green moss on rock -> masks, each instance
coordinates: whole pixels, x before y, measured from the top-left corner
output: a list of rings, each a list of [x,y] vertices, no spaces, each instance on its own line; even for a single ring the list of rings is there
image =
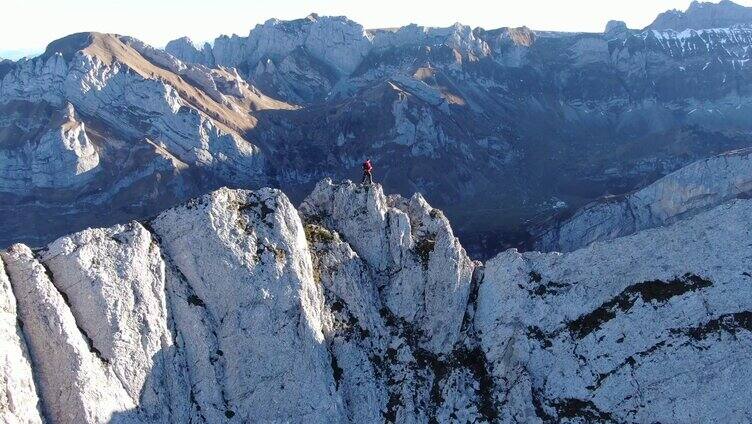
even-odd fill
[[[330,231],[323,227],[319,225],[313,224],[306,224],[304,228],[306,237],[309,243],[314,243],[318,242],[325,243],[331,243],[334,239],[334,234]]]

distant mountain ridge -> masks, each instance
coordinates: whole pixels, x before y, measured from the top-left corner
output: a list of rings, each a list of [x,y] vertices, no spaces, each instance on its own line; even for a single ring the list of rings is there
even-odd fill
[[[752,198],[752,148],[726,153],[691,164],[662,178],[642,189],[624,196],[603,199],[586,206],[571,217],[561,220],[553,220],[537,232],[535,249],[541,251],[557,251],[568,252],[583,248],[597,241],[608,240],[628,235],[651,228],[669,225],[677,221],[700,213],[735,198]]]
[[[322,17],[314,13],[305,18],[289,21],[271,19],[253,28],[247,37],[221,35],[213,41],[199,46],[186,37],[178,38],[167,43],[165,50],[184,61],[202,63],[208,66],[239,66],[244,61],[256,62],[262,57],[283,55],[303,46],[315,56],[342,72],[353,71],[358,57],[364,57],[363,52],[401,46],[450,43],[456,42],[456,46],[477,44],[474,53],[482,53],[489,48],[476,39],[481,33],[511,31],[511,27],[488,30],[468,26],[458,23],[449,28],[427,27],[412,24],[404,27],[389,29],[367,29],[344,16],[332,17]],[[752,9],[735,3],[730,0],[722,0],[717,3],[694,0],[686,11],[672,10],[660,14],[645,30],[667,31],[672,30],[680,32],[689,29],[729,28],[739,25],[752,25]],[[615,26],[627,28],[622,21],[610,21],[605,32],[612,32]],[[267,43],[269,39],[284,40],[273,46]],[[336,44],[320,45],[327,40],[338,40]],[[349,50],[349,54],[344,54],[339,50]],[[319,34],[328,34],[322,39]]]
[[[252,30],[248,37],[224,36],[200,50],[184,39],[173,42],[163,52],[128,36],[85,33],[57,40],[40,57],[0,64],[0,158],[0,213],[7,217],[0,239],[2,246],[17,241],[39,244],[71,231],[154,214],[185,199],[225,185],[254,188],[265,185],[283,188],[297,202],[323,177],[358,179],[360,163],[367,157],[374,159],[376,179],[395,193],[425,193],[452,218],[457,232],[474,255],[486,256],[510,246],[530,248],[530,227],[565,209],[573,211],[605,195],[632,192],[689,163],[730,150],[752,146],[752,76],[749,65],[752,31],[746,25],[683,31],[633,30],[614,22],[604,34],[544,32],[525,28],[475,29],[459,24],[444,29],[415,26],[371,31],[346,18],[312,15],[293,21],[270,20]]]
[[[752,8],[746,7],[735,3],[729,0],[722,0],[718,3],[708,2],[693,1],[687,10],[683,12],[677,10],[673,10],[660,14],[653,23],[645,29],[661,31],[669,30],[682,31],[688,29],[721,28],[726,28],[737,25],[748,25],[752,24]]]

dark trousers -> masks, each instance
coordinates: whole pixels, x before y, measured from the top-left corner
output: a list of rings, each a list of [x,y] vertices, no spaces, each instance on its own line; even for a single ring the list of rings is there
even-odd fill
[[[366,184],[367,181],[369,185],[373,185],[373,180],[371,171],[364,171],[363,176],[361,183],[362,184]]]

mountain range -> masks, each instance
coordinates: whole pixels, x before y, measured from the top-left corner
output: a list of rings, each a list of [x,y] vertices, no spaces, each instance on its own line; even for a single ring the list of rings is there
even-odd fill
[[[201,47],[182,37],[159,50],[129,36],[80,32],[53,42],[39,57],[0,62],[0,389],[0,422],[81,424],[242,423],[746,423],[752,421],[752,117],[751,76],[752,10],[725,0],[661,14],[648,28],[636,30],[611,20],[603,33],[557,33],[519,28],[419,27],[368,30],[344,17],[309,16],[295,21],[270,20],[243,36],[222,37]],[[377,184],[356,184],[364,158],[373,159]]]
[[[75,34],[53,42],[40,57],[0,64],[0,212],[4,217],[0,246],[19,241],[40,245],[71,231],[151,216],[168,207],[224,185],[242,188],[272,186],[282,188],[298,203],[322,177],[359,179],[361,161],[370,156],[376,166],[375,177],[389,190],[407,195],[422,192],[449,215],[458,233],[475,257],[488,257],[506,247],[531,248],[535,243],[530,231],[560,213],[570,213],[602,197],[624,195],[697,160],[751,145],[749,53],[752,39],[748,9],[725,0],[719,4],[695,3],[685,12],[666,13],[642,31],[612,21],[604,33],[558,33],[516,28],[487,30],[458,25],[447,28],[408,27],[370,31],[347,18],[314,16],[292,21],[271,20],[253,29],[247,37],[223,36],[198,49],[187,38],[172,41],[161,51],[130,37],[95,33]]]

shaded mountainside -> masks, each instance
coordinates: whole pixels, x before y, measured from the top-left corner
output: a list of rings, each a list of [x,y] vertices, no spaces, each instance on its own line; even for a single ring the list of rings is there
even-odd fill
[[[248,36],[221,36],[210,45],[196,47],[185,37],[169,43],[163,52],[129,37],[98,34],[77,34],[52,43],[41,57],[0,66],[0,212],[9,218],[0,235],[0,246],[21,240],[38,246],[73,230],[151,216],[165,208],[224,185],[241,188],[278,187],[299,203],[323,177],[357,179],[361,161],[370,156],[376,165],[375,178],[391,191],[404,195],[422,191],[454,221],[457,233],[474,256],[485,257],[511,246],[526,249],[532,245],[530,230],[562,210],[570,213],[603,196],[627,194],[697,160],[752,145],[752,72],[749,63],[752,34],[744,13],[734,12],[735,22],[722,19],[731,3],[692,5],[686,16],[710,10],[699,28],[678,31],[679,27],[635,30],[613,22],[605,33],[552,33],[521,28],[475,29],[458,24],[444,29],[412,25],[395,29],[368,30],[347,18],[311,16],[293,21],[271,20],[253,29]]]
[[[667,227],[652,229],[566,254],[504,252],[484,265],[469,259],[443,213],[417,194],[410,198],[384,194],[380,185],[366,187],[323,180],[296,210],[282,192],[270,188],[254,191],[222,189],[166,211],[152,220],[83,231],[57,240],[39,251],[17,244],[0,253],[0,340],[5,347],[0,353],[0,417],[9,422],[102,423],[382,422],[563,423],[604,422],[746,422],[752,414],[748,400],[752,327],[752,200],[736,199]]]
[[[557,216],[539,227],[532,229],[535,241],[535,249],[543,251],[573,251],[600,240],[608,240],[658,226],[663,226],[714,207],[731,199],[752,197],[752,149],[731,152],[696,162],[678,170],[635,192],[623,196],[606,198],[588,205],[571,216]]]

